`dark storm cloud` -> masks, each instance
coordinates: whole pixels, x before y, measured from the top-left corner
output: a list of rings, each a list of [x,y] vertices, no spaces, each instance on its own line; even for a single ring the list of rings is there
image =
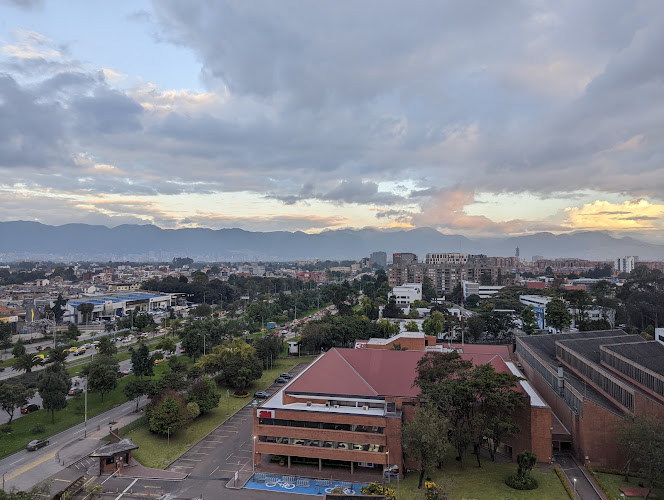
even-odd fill
[[[84,134],[94,134],[98,133],[107,134],[131,132],[136,132],[142,129],[140,118],[143,110],[139,104],[127,96],[117,91],[100,88],[91,96],[84,96],[73,99],[72,107],[76,115],[78,132]]]

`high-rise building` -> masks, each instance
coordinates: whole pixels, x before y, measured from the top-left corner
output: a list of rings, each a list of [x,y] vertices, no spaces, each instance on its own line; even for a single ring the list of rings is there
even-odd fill
[[[370,262],[371,266],[375,265],[383,269],[387,268],[387,256],[386,252],[382,251],[371,252],[370,258]]]
[[[626,257],[616,258],[614,268],[619,273],[631,273],[634,269],[637,262],[638,264],[639,257],[637,256],[624,256]]]
[[[413,253],[393,253],[393,266],[405,266],[413,264],[417,264],[418,260],[417,255]]]

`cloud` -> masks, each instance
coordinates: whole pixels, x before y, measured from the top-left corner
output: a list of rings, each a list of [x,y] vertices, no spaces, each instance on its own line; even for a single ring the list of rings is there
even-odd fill
[[[644,200],[628,201],[621,203],[612,203],[599,200],[579,207],[571,207],[566,209],[566,220],[562,221],[562,226],[569,229],[577,229],[582,228],[590,230],[604,230],[637,232],[649,229],[664,229],[664,204],[657,204]]]
[[[43,0],[1,0],[0,3],[12,6],[14,6],[23,10],[34,10],[43,6]]]

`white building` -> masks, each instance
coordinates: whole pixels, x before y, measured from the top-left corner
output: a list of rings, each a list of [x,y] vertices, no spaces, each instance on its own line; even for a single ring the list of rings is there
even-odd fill
[[[400,307],[408,307],[416,300],[422,300],[422,284],[414,283],[407,283],[393,288],[391,292],[388,293],[388,302],[393,296],[395,299],[396,305]]]
[[[626,257],[616,258],[614,265],[614,269],[620,273],[631,273],[634,269],[639,260],[639,256],[624,256]]]
[[[469,296],[474,294],[477,295],[482,299],[489,298],[499,292],[504,286],[492,285],[481,285],[478,283],[466,281],[462,281],[462,290],[464,295],[464,299],[467,299]]]

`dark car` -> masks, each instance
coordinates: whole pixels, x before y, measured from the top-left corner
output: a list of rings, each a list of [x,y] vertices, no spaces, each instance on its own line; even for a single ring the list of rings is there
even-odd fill
[[[49,440],[34,440],[30,442],[29,442],[26,448],[27,448],[28,451],[36,451],[36,450],[49,444]]]
[[[289,373],[287,372],[283,372],[285,373],[281,373],[280,376],[281,377],[285,379],[289,380],[294,377]]]
[[[271,395],[271,394],[265,391],[258,391],[254,393],[254,397],[260,399],[266,399],[270,397]]]
[[[287,383],[287,379],[283,377],[280,376],[275,379],[275,383],[277,383],[282,384]]]
[[[71,396],[76,396],[83,393],[84,391],[82,388],[78,387],[73,387],[69,390],[68,394]]]
[[[35,404],[29,404],[21,408],[21,413],[23,414],[27,414],[36,411],[40,409],[39,405]]]
[[[5,367],[0,366],[0,372],[1,372],[5,371]]]

